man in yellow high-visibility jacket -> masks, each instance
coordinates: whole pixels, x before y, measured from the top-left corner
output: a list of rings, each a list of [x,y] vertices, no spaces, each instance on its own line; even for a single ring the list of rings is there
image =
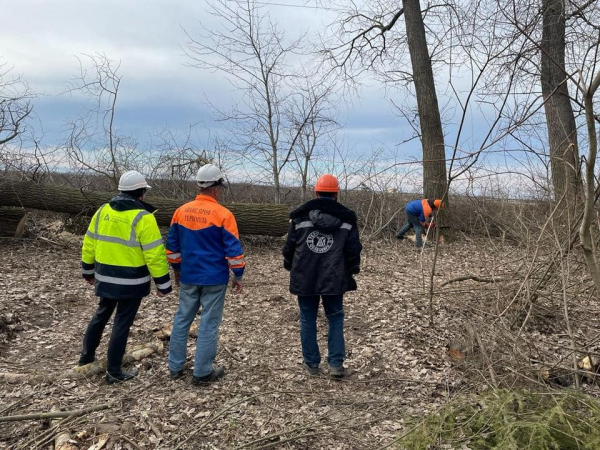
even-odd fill
[[[121,176],[118,188],[120,193],[106,204],[102,205],[94,215],[84,238],[82,253],[82,275],[89,284],[95,285],[95,293],[100,298],[98,307],[88,326],[83,342],[83,347],[79,361],[79,366],[93,362],[103,331],[113,312],[116,309],[113,327],[108,347],[107,368],[105,380],[109,384],[130,379],[137,375],[137,371],[123,371],[121,366],[130,328],[134,320],[142,299],[150,293],[152,277],[156,285],[159,298],[172,291],[163,241],[153,213],[156,209],[143,201],[144,194],[149,187],[143,175],[135,171],[128,171]]]

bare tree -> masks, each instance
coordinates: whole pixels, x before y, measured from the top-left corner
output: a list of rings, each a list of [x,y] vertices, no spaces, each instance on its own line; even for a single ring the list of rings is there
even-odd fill
[[[26,122],[32,111],[33,107],[31,101],[33,97],[27,84],[19,77],[11,77],[9,68],[3,63],[0,67],[0,162],[6,162],[10,152],[5,145],[17,139],[23,134],[26,129]]]
[[[326,82],[313,84],[307,76],[301,80],[303,84],[299,85],[296,91],[300,94],[293,97],[288,112],[289,121],[296,126],[288,131],[292,133],[300,132],[294,151],[294,161],[301,184],[301,202],[305,201],[307,197],[308,187],[311,171],[311,164],[319,152],[324,153],[333,134],[338,130],[339,126],[335,119],[337,112],[336,105],[331,102],[331,95],[334,87]]]
[[[433,198],[444,198],[447,205],[447,173],[444,137],[436,91],[431,53],[429,49],[424,19],[427,9],[422,10],[419,0],[403,0],[402,7],[392,2],[366,2],[365,7],[368,11],[360,11],[352,4],[338,24],[337,34],[342,37],[333,42],[329,41],[322,52],[326,59],[349,81],[359,81],[360,74],[366,71],[371,71],[377,74],[388,85],[413,83],[416,95],[418,113],[416,120],[418,127],[417,132],[422,144],[423,190],[425,196]],[[412,71],[406,69],[406,48],[409,53]],[[402,31],[402,16],[406,27]]]
[[[232,86],[242,94],[242,100],[229,111],[214,106],[220,121],[224,122],[231,136],[230,142],[231,148],[269,177],[275,188],[275,201],[281,202],[281,174],[294,159],[296,149],[305,130],[317,116],[327,90],[320,92],[312,89],[298,91],[294,89],[301,77],[298,68],[291,65],[290,58],[298,61],[302,37],[289,41],[268,14],[263,12],[258,1],[251,0],[216,0],[209,4],[209,13],[220,22],[210,29],[203,26],[205,35],[197,40],[188,33],[187,53],[194,66],[223,74]],[[293,105],[305,105],[299,109]]]
[[[85,112],[76,119],[67,121],[69,132],[62,147],[68,156],[74,170],[83,170],[109,178],[113,188],[117,186],[122,170],[137,167],[140,163],[140,155],[137,149],[138,144],[134,137],[118,134],[116,123],[117,103],[119,96],[121,77],[118,73],[120,65],[103,54],[85,55],[84,59],[90,67],[79,58],[80,69],[79,74],[69,84],[68,92],[74,95],[81,95],[92,104]]]

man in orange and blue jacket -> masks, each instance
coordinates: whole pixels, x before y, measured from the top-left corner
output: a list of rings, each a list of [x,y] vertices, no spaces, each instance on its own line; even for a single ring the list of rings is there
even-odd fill
[[[166,251],[168,261],[174,270],[176,283],[180,285],[179,305],[174,320],[170,341],[168,361],[171,379],[183,377],[183,368],[186,358],[187,340],[190,327],[198,311],[202,306],[197,339],[192,382],[198,384],[215,381],[224,375],[224,368],[212,365],[217,352],[218,330],[222,319],[224,302],[230,270],[233,274],[233,287],[235,293],[241,293],[245,264],[236,221],[232,213],[218,202],[224,179],[220,170],[211,163],[200,168],[197,175],[197,180],[200,192],[196,199],[178,208],[174,214],[167,238]]]
[[[422,247],[422,236],[423,228],[428,228],[432,226],[430,218],[433,212],[444,206],[440,199],[430,200],[432,199],[424,199],[420,200],[414,200],[408,203],[405,208],[406,217],[406,221],[402,228],[397,232],[396,237],[401,240],[404,239],[404,235],[412,228],[414,229],[416,239],[415,242],[416,247]]]

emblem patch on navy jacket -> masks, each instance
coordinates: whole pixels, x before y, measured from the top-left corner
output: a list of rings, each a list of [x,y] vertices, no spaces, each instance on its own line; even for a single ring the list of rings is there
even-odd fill
[[[324,234],[319,231],[313,231],[308,235],[306,242],[310,250],[316,253],[326,253],[332,246],[334,242],[333,236],[329,234]]]

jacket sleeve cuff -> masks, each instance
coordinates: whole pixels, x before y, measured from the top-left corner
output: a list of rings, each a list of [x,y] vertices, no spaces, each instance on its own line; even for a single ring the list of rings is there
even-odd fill
[[[155,282],[157,288],[161,293],[166,294],[170,293],[172,290],[172,285],[169,274],[160,277],[154,278],[154,282]]]
[[[171,293],[173,290],[171,285],[169,285],[169,287],[165,289],[158,289],[161,293],[166,295],[167,294]]]
[[[95,277],[95,264],[93,263],[86,263],[82,261],[81,266],[82,264],[82,274],[83,278],[87,280],[92,279]]]
[[[231,269],[234,276],[237,281],[241,281],[243,277],[244,271],[244,267],[239,268]]]

